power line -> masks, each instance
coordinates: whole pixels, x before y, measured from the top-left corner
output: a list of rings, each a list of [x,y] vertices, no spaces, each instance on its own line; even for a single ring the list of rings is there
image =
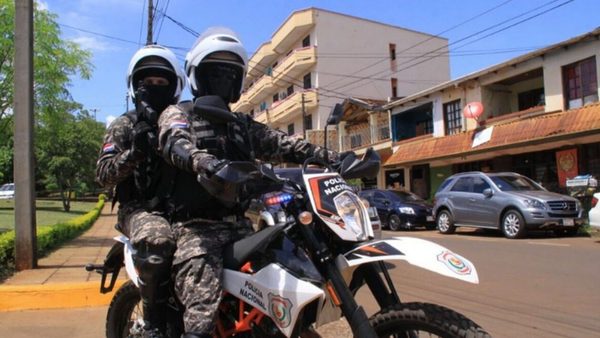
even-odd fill
[[[158,31],[156,35],[156,41],[158,41],[158,38],[161,32],[165,17],[163,13],[166,13],[168,9],[170,2],[170,0],[167,0],[167,2],[162,11],[159,11],[159,14],[161,14],[160,25]]]
[[[524,12],[501,22],[488,27],[451,43],[446,46],[439,47],[420,56],[399,64],[401,65],[405,65],[424,57],[425,59],[402,68],[395,71],[384,70],[370,75],[372,77],[387,73],[390,75],[397,74],[403,71],[433,59],[436,56],[425,58],[429,54],[433,53],[450,46],[466,40],[497,27],[514,20],[527,14],[552,4],[561,0],[553,0],[526,12]],[[533,15],[510,26],[506,27],[507,29],[516,25],[530,20],[538,16],[560,7],[565,4],[575,0],[569,0],[564,3],[557,6],[553,7],[548,10],[538,14]],[[506,29],[500,29],[486,36],[487,37],[498,33]],[[334,89],[336,90],[346,87],[355,83],[350,83]],[[365,85],[358,84],[348,89],[351,90]],[[358,81],[359,84],[362,81]]]
[[[472,21],[472,20],[487,14],[507,4],[513,0],[507,0],[493,7],[475,15],[453,26],[425,39],[402,50],[398,53],[402,53],[412,49],[422,44],[435,38],[440,38],[441,35]],[[373,67],[389,59],[384,59],[380,61],[362,68],[354,72],[356,74],[365,70]],[[333,89],[337,90],[344,87],[348,84],[341,86]],[[329,84],[332,85],[336,82]]]
[[[141,45],[142,32],[143,30],[144,16],[146,4],[145,1],[147,0],[144,0],[142,6],[141,16],[140,23],[139,37],[138,41],[138,45]]]
[[[118,41],[136,45],[140,45],[138,42],[127,40],[121,38],[108,35],[80,28],[75,27],[65,24],[63,24],[59,23],[60,26],[79,31],[94,35],[100,36],[106,38]]]

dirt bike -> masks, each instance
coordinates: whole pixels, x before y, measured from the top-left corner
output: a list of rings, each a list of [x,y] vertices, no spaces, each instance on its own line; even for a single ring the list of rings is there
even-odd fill
[[[284,224],[265,228],[226,247],[224,251],[224,296],[219,308],[215,337],[302,337],[316,327],[338,319],[343,315],[347,320],[355,337],[416,337],[423,333],[446,337],[490,337],[485,331],[470,319],[448,308],[435,304],[401,301],[388,270],[388,260],[404,261],[430,271],[471,283],[479,283],[475,267],[469,260],[435,243],[421,239],[402,237],[374,240],[365,201],[360,199],[343,178],[368,177],[379,170],[379,156],[369,149],[362,160],[348,155],[335,171],[324,162],[314,159],[303,165],[303,185],[277,177],[270,167],[249,162],[232,162],[201,184],[228,207],[270,191],[284,190],[291,196],[281,204],[288,216]],[[115,294],[109,307],[106,326],[107,337],[137,337],[142,335],[142,317],[137,274],[133,266],[132,249],[127,237],[121,236],[106,258],[104,265],[87,267],[102,272],[101,292],[112,291],[121,265],[125,266],[129,279]],[[169,300],[168,335],[177,338],[181,333],[183,308],[173,295]],[[354,297],[361,286],[369,288],[380,310],[369,318]],[[323,172],[314,174],[305,173],[312,161],[327,169]]]

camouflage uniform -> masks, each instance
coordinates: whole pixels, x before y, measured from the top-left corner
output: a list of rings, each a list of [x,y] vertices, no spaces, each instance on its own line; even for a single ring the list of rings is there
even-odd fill
[[[253,120],[247,114],[235,113],[239,122],[227,124],[233,135],[224,136],[217,133],[214,125],[194,113],[186,111],[181,106],[170,106],[161,115],[159,121],[159,149],[167,161],[182,170],[178,174],[191,176],[186,184],[197,185],[193,188],[204,191],[195,178],[197,174],[204,172],[203,168],[207,160],[215,158],[242,161],[252,160],[248,149],[252,149],[258,159],[269,161],[302,163],[306,158],[316,155],[321,157],[325,150],[303,140],[289,137],[281,131],[275,130]],[[195,210],[177,210],[174,215],[173,230],[177,243],[174,262],[175,290],[178,297],[186,308],[184,315],[185,331],[204,334],[211,334],[215,326],[215,318],[222,295],[222,249],[226,244],[242,238],[251,232],[251,225],[246,221],[228,222],[223,220],[228,211],[217,205],[214,198],[205,196],[207,192],[203,192],[204,196],[203,205],[196,204]],[[234,143],[227,153],[214,155],[212,150],[201,146],[211,143],[206,140],[218,136],[216,144]],[[181,207],[180,203],[176,203],[176,207]]]
[[[117,192],[116,199],[122,199],[119,204],[118,220],[124,232],[130,239],[134,248],[146,243],[160,247],[167,247],[166,251],[173,251],[174,241],[169,223],[159,212],[146,210],[145,206],[147,197],[137,190],[135,180],[149,183],[140,176],[148,177],[160,158],[152,155],[141,158],[135,155],[132,149],[133,130],[134,122],[127,114],[123,114],[112,122],[106,133],[96,170],[96,180],[103,188],[121,184],[128,184],[130,188]]]

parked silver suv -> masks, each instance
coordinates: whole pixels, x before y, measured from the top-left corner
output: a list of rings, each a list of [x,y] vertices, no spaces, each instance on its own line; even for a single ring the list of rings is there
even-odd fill
[[[453,233],[457,226],[477,227],[495,229],[500,229],[506,237],[511,239],[524,237],[528,229],[554,229],[557,234],[574,235],[583,221],[581,204],[577,199],[548,191],[532,180],[520,174],[509,172],[497,173],[467,172],[453,175],[444,181],[436,193],[433,211],[438,229],[442,233]]]

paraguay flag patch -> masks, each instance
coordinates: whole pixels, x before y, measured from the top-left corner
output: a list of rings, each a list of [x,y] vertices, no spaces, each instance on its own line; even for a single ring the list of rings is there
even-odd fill
[[[186,120],[174,120],[170,125],[170,129],[179,129],[188,128],[189,126]]]
[[[115,149],[115,147],[113,143],[107,143],[103,145],[102,152],[104,153],[113,152]]]

